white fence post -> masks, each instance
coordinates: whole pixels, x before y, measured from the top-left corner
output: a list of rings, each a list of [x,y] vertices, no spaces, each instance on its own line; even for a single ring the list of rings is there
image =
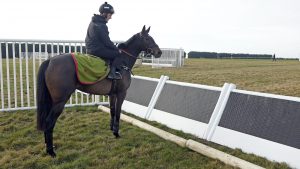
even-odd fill
[[[229,87],[229,84],[228,83],[224,83],[224,84],[219,97],[216,105],[210,119],[203,137],[203,139],[207,139],[210,132],[212,128],[214,122],[218,113],[220,110],[221,105],[224,101],[224,99]]]
[[[32,57],[33,61],[33,75],[32,79],[33,77],[33,81],[34,95],[34,106],[36,106],[36,88],[37,90],[36,81],[36,63],[35,48],[35,43],[33,43],[33,53]]]
[[[170,77],[162,75],[160,78],[160,79],[153,94],[148,106],[148,107],[145,117],[147,119],[149,119],[152,111],[153,110],[156,103],[162,90],[164,86],[164,85],[169,78]]]
[[[225,108],[230,95],[231,91],[236,88],[236,85],[232,84],[230,84],[224,96],[224,98],[216,115],[215,119],[212,123],[211,129],[209,133],[208,132],[207,140],[210,141],[211,141],[211,139],[215,131],[215,130],[219,123]]]
[[[14,92],[15,106],[14,106],[16,109],[17,105],[17,91],[16,76],[16,64],[15,59],[16,61],[15,56],[15,43],[16,42],[12,43],[13,57],[13,70],[14,84]]]
[[[23,70],[22,62],[22,58],[21,54],[22,50],[22,45],[20,41],[19,43],[19,59],[20,75],[20,94],[21,92],[20,96],[21,102],[21,107],[24,107],[24,101],[23,86],[23,73],[22,68]]]
[[[3,75],[2,60],[2,44],[0,41],[0,78],[1,92],[1,109],[4,109],[4,94],[3,87],[4,89],[3,85],[4,87],[3,82]]]
[[[7,73],[6,71],[7,75],[7,88],[8,96],[7,94],[8,100],[8,108],[11,108],[11,104],[10,93],[10,74],[9,63],[8,48],[8,43],[5,43],[6,49],[6,65]]]
[[[29,57],[28,54],[28,42],[26,42],[25,45],[25,49],[26,53],[25,57],[26,65],[25,64],[26,68],[26,86],[27,88],[26,87],[27,97],[27,107],[30,107],[30,98],[29,83],[29,72],[28,57]]]

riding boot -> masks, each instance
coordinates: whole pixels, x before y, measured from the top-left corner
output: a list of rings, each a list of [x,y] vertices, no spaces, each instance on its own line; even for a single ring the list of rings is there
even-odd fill
[[[116,71],[116,67],[112,66],[110,67],[110,71],[108,75],[108,79],[113,79],[118,80],[122,79],[122,77],[120,73]]]

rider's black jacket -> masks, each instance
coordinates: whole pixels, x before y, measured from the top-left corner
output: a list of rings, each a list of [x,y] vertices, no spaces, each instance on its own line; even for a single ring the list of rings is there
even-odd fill
[[[112,60],[119,55],[119,51],[118,49],[110,39],[109,37],[109,33],[108,28],[106,24],[107,22],[104,17],[94,14],[88,28],[85,40],[87,53],[90,54],[106,59]]]

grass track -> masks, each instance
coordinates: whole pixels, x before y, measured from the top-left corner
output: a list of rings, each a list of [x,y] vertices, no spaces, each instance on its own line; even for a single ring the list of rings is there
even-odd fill
[[[43,169],[50,168],[83,168],[97,168],[110,169],[121,168],[132,169],[134,168],[165,169],[181,168],[194,169],[233,168],[220,162],[220,161],[208,158],[186,148],[183,148],[173,143],[166,141],[151,133],[121,121],[121,131],[122,138],[116,140],[109,129],[109,115],[98,111],[96,107],[77,107],[66,109],[59,119],[54,132],[54,143],[58,156],[54,159],[46,155],[43,140],[43,134],[35,129],[35,111],[20,111],[8,113],[0,112],[0,141],[0,168],[9,168],[13,169],[22,168],[39,168]],[[244,154],[238,149],[234,150],[204,141],[178,131],[172,130],[151,121],[152,126],[153,125],[185,138],[189,138],[197,140],[231,154],[268,168],[289,168],[286,164],[273,163],[255,155]]]
[[[100,112],[94,107],[78,107],[66,109],[58,121],[54,134],[54,142],[58,155],[57,159],[52,159],[45,154],[43,139],[43,134],[35,130],[35,111],[0,112],[0,168],[110,168],[189,168],[232,168],[216,160],[210,159],[185,148],[182,148],[173,143],[167,142],[150,133],[125,123],[121,123],[121,130],[122,138],[117,140],[114,138],[109,129],[109,115]],[[168,75],[172,80],[216,86],[221,86],[226,82],[235,83],[239,89],[272,93],[300,97],[300,88],[298,85],[300,81],[300,62],[296,61],[284,61],[272,62],[268,60],[227,60],[205,59],[187,59],[184,67],[178,69],[174,68],[163,68],[153,69],[148,66],[144,66],[134,69],[134,74],[151,77],[159,78],[161,74]],[[233,150],[228,148],[204,141],[178,131],[171,130],[164,126],[151,122],[151,124],[155,126],[185,138],[189,138],[194,139],[228,153],[267,168],[275,168],[282,169],[289,168],[285,163],[276,163],[268,161],[263,158],[243,153],[237,149]]]
[[[171,80],[201,84],[222,87],[225,82],[236,84],[237,88],[238,89],[262,92],[284,95],[300,97],[300,62],[296,60],[280,60],[273,62],[269,60],[234,59],[186,59],[184,67],[178,68],[158,68],[154,69],[149,66],[144,66],[134,69],[133,73],[137,75],[159,78],[161,74],[169,76]]]

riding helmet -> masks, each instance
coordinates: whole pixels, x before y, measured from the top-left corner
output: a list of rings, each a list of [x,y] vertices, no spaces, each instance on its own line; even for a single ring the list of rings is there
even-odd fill
[[[111,6],[113,5],[111,5],[106,2],[100,6],[99,10],[100,14],[107,13],[114,14],[114,8]]]

